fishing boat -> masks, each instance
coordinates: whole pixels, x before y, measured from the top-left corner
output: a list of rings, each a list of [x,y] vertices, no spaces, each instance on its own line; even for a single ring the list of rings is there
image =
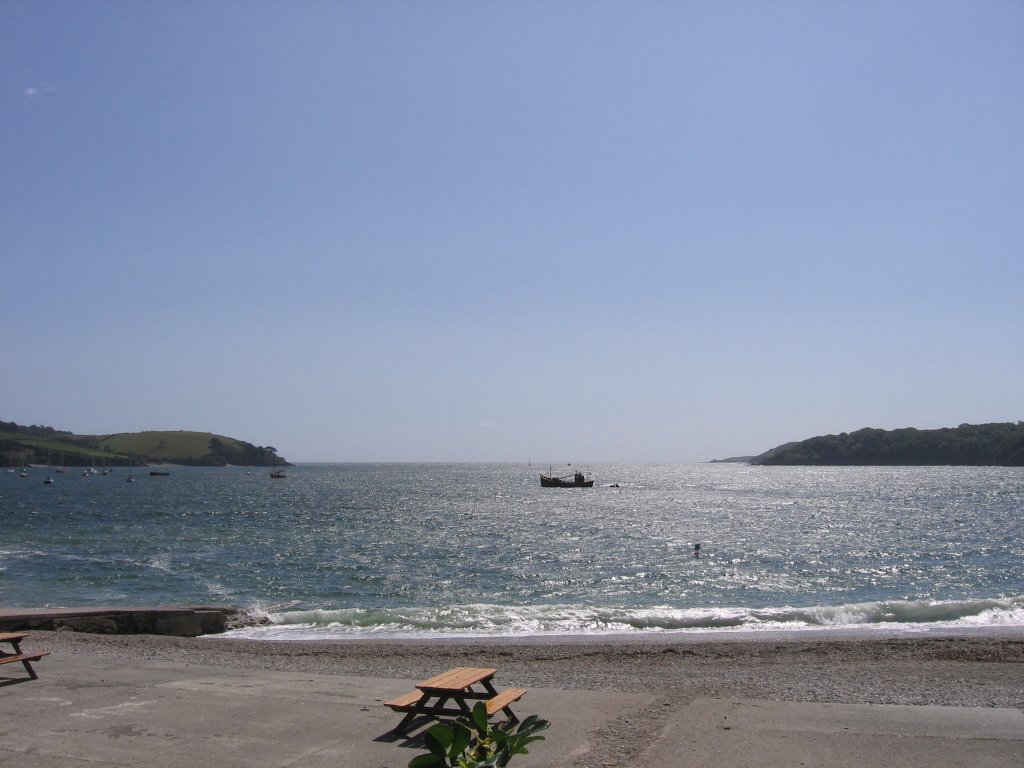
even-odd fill
[[[572,473],[562,476],[554,476],[550,468],[547,474],[541,473],[540,475],[541,487],[550,488],[589,488],[594,486],[594,480],[589,475],[577,470]]]

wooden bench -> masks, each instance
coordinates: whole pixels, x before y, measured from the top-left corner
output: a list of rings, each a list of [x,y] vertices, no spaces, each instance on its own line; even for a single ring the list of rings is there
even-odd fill
[[[391,700],[387,701],[384,705],[396,711],[409,711],[422,697],[422,691],[416,690]]]
[[[493,716],[499,711],[506,709],[513,703],[520,700],[529,690],[521,688],[511,688],[500,692],[495,696],[484,700],[488,716]],[[416,690],[390,700],[383,704],[395,711],[407,712],[414,709],[424,696],[422,691]]]
[[[470,702],[484,701],[488,718],[502,711],[511,723],[517,723],[518,719],[511,709],[511,704],[519,700],[527,693],[527,689],[514,688],[499,692],[494,687],[491,680],[497,670],[492,668],[458,667],[416,684],[416,690],[387,701],[383,704],[395,711],[406,713],[404,720],[393,730],[400,733],[410,723],[419,716],[437,717],[467,715],[473,710]],[[483,687],[482,691],[473,688],[478,684]]]
[[[22,662],[31,679],[38,679],[37,675],[32,667],[30,662],[39,660],[51,653],[47,651],[33,654],[25,654],[5,655],[0,658],[0,664],[4,664],[21,661]]]
[[[0,649],[0,665],[10,663],[19,662],[23,664],[31,679],[39,679],[31,665],[32,661],[38,661],[45,656],[50,655],[50,651],[23,653],[20,648],[20,643],[24,638],[28,637],[28,633],[0,633],[0,643],[9,643],[15,652],[7,653]]]
[[[519,721],[508,706],[512,703],[518,701],[527,693],[527,689],[519,688],[511,688],[500,692],[495,696],[487,700],[485,704],[488,716],[493,716],[499,711],[504,710],[507,717],[513,722]]]

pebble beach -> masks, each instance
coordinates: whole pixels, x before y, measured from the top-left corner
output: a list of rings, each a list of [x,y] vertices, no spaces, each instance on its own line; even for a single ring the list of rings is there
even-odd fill
[[[823,633],[765,635],[752,639],[713,635],[652,635],[643,637],[482,639],[476,640],[391,640],[303,642],[238,640],[225,636],[186,638],[139,635],[99,635],[70,632],[33,633],[33,642],[58,654],[85,655],[211,666],[258,671],[287,671],[422,680],[447,666],[497,666],[502,684],[577,690],[651,691],[661,688],[684,688],[700,695],[718,695],[779,701],[1024,708],[1024,632],[1019,627],[982,633],[916,636],[827,636]]]

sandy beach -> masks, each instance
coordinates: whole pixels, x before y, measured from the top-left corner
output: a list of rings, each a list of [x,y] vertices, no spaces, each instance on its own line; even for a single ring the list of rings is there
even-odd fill
[[[191,638],[33,631],[24,648],[53,651],[37,665],[40,680],[0,684],[0,713],[7,726],[0,756],[24,765],[171,767],[195,763],[196,753],[212,764],[363,768],[402,767],[417,754],[417,742],[384,737],[398,720],[381,702],[407,691],[412,683],[455,665],[498,667],[498,687],[523,686],[531,692],[517,707],[520,716],[534,712],[553,721],[546,742],[515,763],[523,768],[580,768],[661,764],[685,766],[814,766],[873,768],[893,766],[1016,766],[1024,755],[1024,631],[1008,630],[921,636],[786,634],[777,636],[673,635],[450,641],[257,641],[218,636]]]

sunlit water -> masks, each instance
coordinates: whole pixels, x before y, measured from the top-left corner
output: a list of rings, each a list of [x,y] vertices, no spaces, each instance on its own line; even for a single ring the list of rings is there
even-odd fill
[[[593,466],[597,484],[593,489],[541,489],[536,466],[472,464],[349,464],[291,467],[286,480],[271,480],[265,470],[172,468],[169,478],[136,471],[136,483],[126,483],[127,469],[85,478],[71,470],[44,486],[45,469],[32,469],[28,478],[0,470],[0,604],[9,607],[228,604],[271,616],[274,626],[241,631],[251,637],[477,636],[890,626],[912,628],[1007,625],[1024,626],[1024,470],[1008,468],[768,468],[734,464]]]

